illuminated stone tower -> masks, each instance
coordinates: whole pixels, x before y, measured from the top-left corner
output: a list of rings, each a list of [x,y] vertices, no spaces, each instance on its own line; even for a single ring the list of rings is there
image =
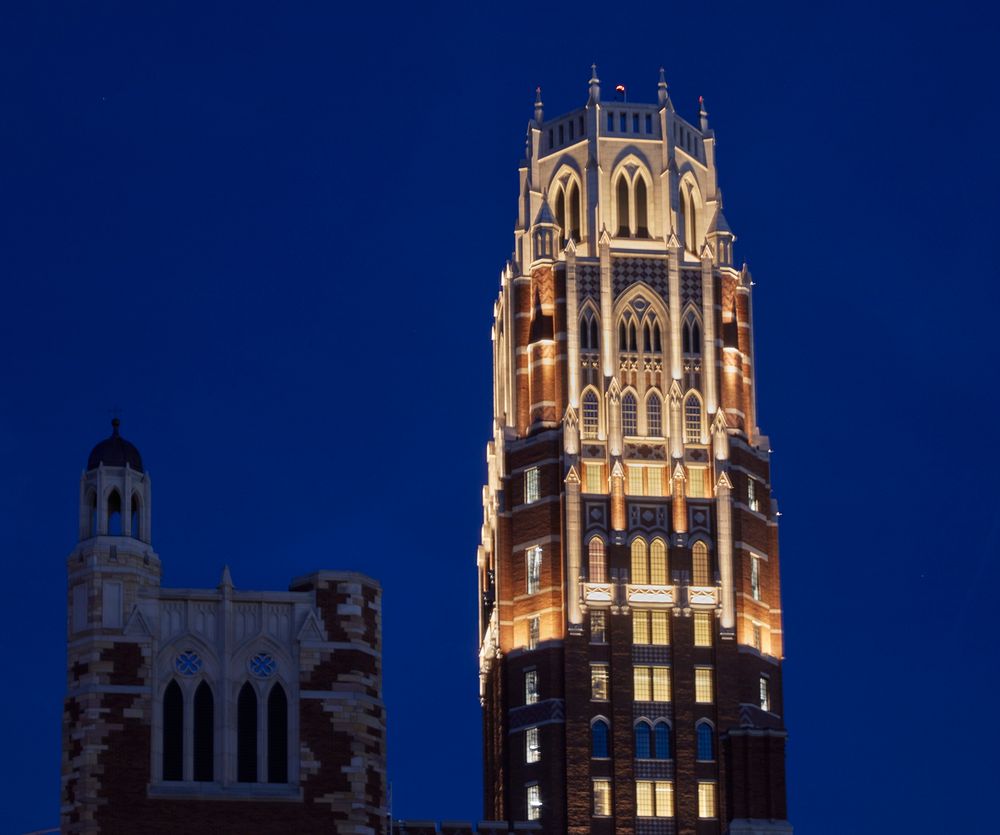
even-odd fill
[[[725,221],[716,174],[715,137],[702,104],[697,127],[675,112],[661,71],[656,105],[602,100],[595,67],[584,107],[546,120],[539,90],[521,167],[514,255],[503,271],[494,313],[494,431],[488,447],[482,542],[478,554],[481,601],[481,690],[484,712],[485,816],[540,820],[550,833],[786,833],[785,750],[781,678],[782,636],[775,503],[772,499],[768,442],[756,425],[750,273],[733,264],[733,234]]]

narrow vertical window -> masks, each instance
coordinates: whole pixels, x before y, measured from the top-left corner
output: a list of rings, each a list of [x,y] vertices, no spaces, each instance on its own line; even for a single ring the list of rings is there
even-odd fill
[[[526,791],[527,799],[527,819],[530,821],[535,820],[539,820],[541,816],[542,803],[540,795],[540,788],[536,783],[528,786]]]
[[[541,577],[542,550],[541,546],[536,546],[527,550],[526,554],[527,582],[527,594],[534,594],[540,591]]]
[[[632,131],[635,133],[639,133],[640,116],[635,112],[632,116]]]
[[[287,697],[281,685],[276,683],[269,694],[267,707],[268,783],[288,783],[288,712]]]
[[[535,669],[525,670],[524,676],[525,704],[533,704],[537,703],[539,698],[538,687],[538,675]]]
[[[756,556],[751,556],[751,574],[750,578],[752,598],[757,601],[761,601],[760,576],[760,559]]]
[[[643,468],[637,465],[629,464],[627,468],[628,481],[627,484],[627,494],[634,496],[643,496],[645,492],[644,489]]]
[[[655,724],[653,731],[654,745],[654,759],[671,759],[670,738],[670,729],[668,724],[664,721],[660,721]]]
[[[645,134],[652,134],[652,118],[651,114],[646,114],[645,119]]]
[[[163,753],[162,772],[162,779],[166,781],[178,781],[183,779],[183,698],[180,686],[176,681],[171,681],[164,694],[163,705],[163,726],[162,749]]]
[[[674,786],[673,781],[658,781],[655,782],[655,791],[656,817],[674,817]]]
[[[756,493],[756,481],[752,478],[748,478],[747,484],[748,502],[748,506],[751,511],[759,512],[759,502]]]
[[[639,411],[636,405],[635,396],[631,391],[622,398],[622,431],[627,435],[639,435]]]
[[[585,492],[593,494],[605,492],[605,483],[603,477],[603,465],[596,463],[588,463],[584,464],[585,474]]]
[[[698,781],[698,817],[701,819],[710,819],[716,817],[716,786],[714,782],[706,782]]]
[[[529,764],[539,762],[541,758],[540,754],[539,729],[536,727],[526,729],[525,734],[525,761]]]
[[[715,759],[714,752],[714,734],[712,726],[706,720],[698,723],[696,729],[697,751],[697,759],[700,761],[710,761]]]
[[[237,782],[257,782],[257,697],[252,685],[248,682],[243,685],[239,693],[237,705]]]
[[[583,350],[587,350],[591,348],[589,336],[590,332],[589,326],[590,322],[590,315],[585,315],[580,322],[580,348]]]
[[[692,393],[686,397],[684,407],[685,425],[684,436],[685,443],[694,444],[700,443],[701,439],[702,417],[701,402],[697,396]]]
[[[614,116],[612,111],[608,111],[607,116],[607,132],[614,132]]]
[[[97,499],[96,493],[92,490],[87,500],[88,508],[88,535],[92,537],[99,535],[98,524]]]
[[[537,616],[532,616],[528,622],[528,631],[529,635],[528,640],[528,650],[535,650],[538,645],[540,637],[540,618]]]
[[[642,585],[649,583],[649,577],[646,542],[641,538],[637,538],[632,542],[631,549],[631,579],[633,584]]]
[[[599,424],[599,405],[596,393],[592,391],[587,391],[583,398],[583,434],[585,438],[596,438],[598,434]]]
[[[607,570],[605,545],[602,539],[596,536],[590,540],[588,547],[588,577],[590,582],[595,583],[602,583],[607,582]]]
[[[619,349],[622,351],[628,351],[628,346],[627,329],[624,320],[622,320],[619,325]]]
[[[603,644],[607,641],[606,626],[606,612],[602,610],[592,610],[590,613],[590,625],[591,643]]]
[[[591,318],[590,324],[591,332],[590,346],[594,350],[599,350],[599,335],[598,326],[596,318]]]
[[[651,729],[648,723],[644,721],[639,721],[634,728],[634,741],[635,757],[638,759],[647,759],[651,758],[652,751],[651,744]]]
[[[622,111],[619,115],[619,125],[620,131],[624,133],[627,132],[627,114]]]
[[[665,544],[663,540],[658,538],[653,540],[650,546],[650,575],[649,580],[652,585],[666,585],[668,572],[667,569],[667,556]]]
[[[525,471],[524,487],[525,493],[525,503],[528,504],[538,501],[540,497],[540,471],[538,467],[532,467]]]
[[[701,347],[702,343],[701,330],[699,323],[696,319],[692,319],[690,327],[691,335],[690,339],[691,343],[691,353],[697,355],[702,353]]]
[[[630,322],[628,328],[628,344],[629,350],[633,352],[637,351],[637,330],[635,322]]]
[[[650,644],[650,612],[636,611],[632,613],[633,633],[633,643],[636,645],[646,645]]]
[[[650,326],[648,322],[643,323],[643,352],[651,352],[652,346]]]
[[[107,534],[113,536],[122,536],[122,504],[121,497],[117,490],[112,490],[108,498],[107,506],[108,514],[108,527]]]
[[[652,668],[652,683],[653,691],[652,696],[654,702],[667,702],[671,701],[671,692],[670,667],[657,666]]]
[[[633,672],[634,701],[645,702],[651,701],[651,668],[647,666],[635,666]]]
[[[663,479],[665,468],[658,466],[650,466],[646,468],[646,490],[645,495],[653,497],[658,497],[663,495]]]
[[[653,327],[653,350],[658,353],[662,352],[661,335],[660,328],[658,324],[654,322]]]
[[[649,238],[648,220],[647,189],[643,178],[640,176],[636,178],[635,190],[636,212],[636,233],[639,238]]]
[[[611,816],[611,784],[609,780],[605,779],[593,779],[593,792],[594,802],[593,815],[599,817]]]
[[[670,644],[670,622],[668,613],[664,611],[655,611],[649,613],[650,621],[650,642],[654,645],[665,646]]]
[[[576,242],[581,241],[581,228],[580,195],[579,190],[575,182],[570,185],[568,193],[568,215],[569,237]]]
[[[605,759],[609,757],[609,727],[606,721],[600,719],[593,722],[591,728],[592,758]]]
[[[762,630],[760,625],[756,623],[752,625],[752,645],[756,650],[761,651],[762,649]]]
[[[690,466],[686,468],[687,472],[687,495],[691,498],[706,498],[706,487],[705,482],[706,468],[702,467]]]
[[[555,209],[556,221],[560,229],[561,241],[561,248],[565,247],[565,243],[567,238],[566,217],[565,196],[561,188],[556,192],[555,201]]]
[[[141,506],[139,498],[137,494],[133,494],[131,498],[130,506],[130,534],[133,538],[142,539],[141,522]]]
[[[624,175],[619,177],[617,188],[618,233],[618,237],[628,237],[630,233],[629,206],[629,189],[627,181]]]
[[[685,239],[687,226],[686,213],[687,215],[685,195],[682,188],[679,193],[678,206],[678,224],[677,233],[686,249],[690,249]]]
[[[652,817],[654,813],[653,782],[649,781],[636,781],[636,813],[638,817]]]
[[[699,647],[712,647],[712,620],[714,616],[708,612],[696,612],[694,615],[694,646]]]
[[[647,426],[649,435],[655,437],[663,437],[662,424],[662,402],[658,394],[653,391],[647,399]]]
[[[696,668],[695,673],[695,701],[698,703],[712,703],[713,699],[713,677],[711,668]]]
[[[709,564],[709,558],[707,546],[703,541],[696,541],[692,547],[692,583],[696,586],[708,586],[710,583]]]
[[[768,677],[762,675],[759,678],[759,702],[761,710],[770,711],[769,681]]]
[[[608,701],[609,669],[606,664],[590,664],[591,678],[591,701]]]
[[[209,782],[214,779],[214,701],[212,692],[207,682],[202,681],[196,690],[194,700],[193,732],[194,780]]]

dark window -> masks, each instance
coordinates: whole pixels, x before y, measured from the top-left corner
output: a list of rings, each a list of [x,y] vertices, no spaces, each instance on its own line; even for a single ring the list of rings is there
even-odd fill
[[[652,349],[651,334],[648,322],[643,325],[643,350],[649,353]]]
[[[614,119],[613,114],[610,110],[607,115],[607,130],[611,133],[614,129]]]
[[[660,352],[662,351],[660,330],[658,324],[654,322],[653,327],[653,348],[654,352]]]
[[[549,147],[550,149],[554,147],[554,131],[550,128],[548,135],[549,143]]]
[[[691,352],[697,354],[701,354],[701,344],[702,340],[700,327],[697,320],[692,320],[691,327]]]
[[[257,697],[252,685],[248,682],[243,685],[238,697],[237,714],[237,782],[257,782]]]
[[[633,322],[629,324],[628,331],[628,335],[629,351],[637,351],[637,329],[635,323]]]
[[[617,192],[617,202],[619,227],[618,232],[618,237],[628,237],[630,234],[629,211],[629,189],[627,181],[625,177],[621,176],[618,181]]]
[[[176,681],[172,681],[166,689],[163,702],[163,734],[162,745],[163,753],[162,774],[163,780],[183,780],[183,697],[180,687]]]
[[[707,722],[699,722],[696,729],[697,745],[697,759],[707,761],[714,760],[714,734],[711,725]]]
[[[621,132],[627,132],[627,113],[620,113],[619,119],[620,129]]]
[[[212,781],[214,777],[214,703],[212,691],[207,683],[203,681],[196,690],[194,701],[194,729],[193,749],[194,757],[194,781]]]
[[[559,144],[562,145],[564,142],[564,125],[558,125]]]
[[[691,353],[691,344],[690,323],[688,320],[682,329],[682,347],[683,353]]]
[[[640,722],[634,727],[635,745],[635,757],[639,759],[649,759],[651,756],[651,730],[649,725],[644,722]]]
[[[130,526],[131,536],[135,538],[141,538],[141,526],[140,522],[141,516],[141,506],[139,498],[137,494],[133,494],[131,499],[130,518]]]
[[[572,143],[574,136],[574,129],[575,125],[572,121],[568,122],[569,138]]]
[[[565,195],[561,189],[557,193],[555,201],[555,209],[556,219],[561,231],[561,239],[562,247],[565,246],[567,232],[566,225]]]
[[[582,115],[579,119],[579,132],[582,137],[585,131],[584,126],[584,118]]]
[[[652,119],[651,114],[647,114],[645,118],[645,131],[648,135],[652,133]]]
[[[620,350],[624,351],[628,350],[627,333],[627,329],[623,320],[619,327],[619,336]]]
[[[649,238],[647,208],[647,191],[644,180],[639,176],[636,181],[635,191],[636,209],[636,218],[637,236],[641,238]]]
[[[571,183],[568,193],[568,210],[569,236],[575,241],[581,240],[580,205],[580,195],[576,183]]]
[[[589,317],[586,317],[580,321],[580,347],[583,349],[588,349],[592,347],[589,340],[590,326]]]
[[[609,731],[608,724],[603,720],[597,720],[592,725],[592,757],[597,758],[609,758],[609,747],[608,743]]]
[[[639,133],[639,118],[640,120],[639,114],[633,114],[632,119],[632,129],[634,133]]]
[[[666,722],[657,722],[654,728],[654,746],[656,759],[668,759],[671,757],[670,748],[670,729]]]
[[[591,319],[591,341],[590,345],[591,349],[597,350],[599,347],[598,327],[596,319]]]
[[[117,490],[112,490],[108,500],[108,535],[118,536],[122,535],[122,504],[120,495]]]
[[[91,492],[88,501],[88,513],[89,529],[88,533],[91,537],[99,535],[98,524],[97,501],[97,497],[95,492]]]
[[[288,783],[288,720],[287,699],[284,691],[280,684],[274,684],[268,699],[268,783]]]

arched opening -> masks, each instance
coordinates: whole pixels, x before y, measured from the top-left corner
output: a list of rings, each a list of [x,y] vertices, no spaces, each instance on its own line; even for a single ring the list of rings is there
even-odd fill
[[[654,727],[654,755],[656,759],[670,759],[671,755],[670,746],[670,729],[667,723],[661,721],[656,723]]]
[[[99,532],[98,527],[98,508],[96,491],[91,490],[88,495],[86,500],[87,508],[87,532],[89,537],[97,536]]]
[[[578,243],[581,239],[581,214],[580,195],[579,190],[575,182],[570,184],[568,192],[568,209],[569,237]]]
[[[651,330],[648,322],[643,324],[643,352],[651,352],[652,348]]]
[[[651,758],[651,728],[647,722],[641,721],[634,726],[635,757],[638,759],[647,759]]]
[[[566,220],[566,215],[565,196],[562,189],[558,189],[555,198],[555,212],[556,220],[560,228],[561,240],[561,249],[565,247],[567,235]]]
[[[599,347],[599,331],[596,318],[591,317],[590,323],[591,333],[590,347],[596,351]]]
[[[706,544],[702,541],[696,541],[692,547],[692,581],[694,586],[706,586],[710,584],[710,574],[708,550]]]
[[[661,332],[658,323],[653,322],[652,326],[653,336],[653,351],[659,354],[662,350],[661,339]]]
[[[163,700],[162,747],[162,779],[166,781],[178,781],[183,779],[183,696],[180,687],[176,681],[171,681],[165,691]]]
[[[196,690],[194,700],[193,732],[194,780],[208,782],[214,780],[214,699],[211,689],[207,683],[203,681]]]
[[[685,231],[685,240],[688,250],[697,256],[696,219],[696,206],[694,196],[693,189],[689,189],[687,195],[688,204],[686,214],[686,221],[687,227]]]
[[[637,417],[637,404],[635,396],[629,391],[622,399],[622,424],[623,434],[627,436],[634,436],[638,434]]]
[[[133,493],[131,498],[130,507],[130,532],[132,537],[138,539],[142,539],[141,520],[141,502],[137,493]]]
[[[663,540],[657,538],[652,541],[650,548],[650,577],[649,582],[654,585],[667,585],[667,554],[665,544]]]
[[[603,540],[598,537],[593,537],[590,541],[588,547],[588,577],[590,582],[595,583],[602,583],[607,582],[607,570],[605,546]]]
[[[583,422],[583,434],[585,438],[596,438],[599,430],[599,404],[597,394],[592,390],[588,390],[584,395],[582,402]]]
[[[710,761],[715,759],[714,752],[714,734],[712,726],[706,721],[698,722],[696,729],[697,747],[697,759],[700,761]]]
[[[628,351],[628,345],[627,328],[624,320],[620,322],[619,329],[619,349],[622,351]]]
[[[581,349],[591,349],[590,338],[590,319],[589,315],[583,317],[580,322],[580,345]]]
[[[634,322],[630,322],[628,326],[628,338],[629,350],[633,352],[637,351],[637,329]]]
[[[648,212],[647,199],[647,191],[644,179],[639,175],[636,180],[635,187],[636,219],[636,233],[638,238],[647,238],[651,236],[649,234],[647,212]]]
[[[107,504],[108,514],[108,535],[117,536],[122,536],[122,501],[117,489],[113,489],[109,495]]]
[[[591,727],[592,743],[592,758],[609,758],[609,728],[607,722],[601,719],[594,722]]]
[[[637,538],[632,542],[631,549],[631,583],[641,585],[649,583],[649,577],[646,542],[642,538]]]
[[[237,713],[237,782],[257,782],[257,696],[251,684],[248,682],[243,685],[238,696]]]
[[[277,682],[272,689],[268,699],[268,726],[267,733],[268,783],[288,783],[288,712],[286,695],[281,685]]]
[[[628,183],[625,176],[621,175],[618,180],[617,189],[618,237],[630,237],[629,203],[629,190]]]
[[[685,399],[684,412],[685,428],[684,426],[685,443],[700,443],[701,439],[701,428],[702,420],[701,403],[697,395],[692,393]]]
[[[687,222],[686,218],[687,214],[686,204],[686,200],[683,187],[679,191],[678,199],[678,214],[677,233],[681,240],[687,249],[686,239],[686,234]]]

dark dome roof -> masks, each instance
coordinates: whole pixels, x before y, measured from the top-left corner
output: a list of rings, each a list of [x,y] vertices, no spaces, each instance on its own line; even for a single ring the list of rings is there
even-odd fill
[[[120,436],[119,431],[120,420],[115,417],[112,421],[113,432],[111,436],[97,444],[89,454],[87,466],[88,470],[94,469],[102,463],[106,466],[124,467],[126,464],[134,470],[143,472],[141,455],[135,446]]]

